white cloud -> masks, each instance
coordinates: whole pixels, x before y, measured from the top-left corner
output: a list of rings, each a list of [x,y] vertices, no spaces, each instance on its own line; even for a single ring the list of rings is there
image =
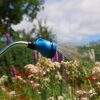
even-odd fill
[[[43,5],[45,6],[45,10],[40,13],[39,16],[40,17],[42,15],[46,16],[48,19],[48,23],[52,28],[53,26],[53,31],[57,36],[59,41],[60,38],[61,39],[64,41],[68,41],[79,40],[79,41],[85,39],[87,36],[96,34],[100,34],[100,27],[99,29],[100,23],[100,8],[99,3],[100,5],[100,0],[47,0],[47,2]]]
[[[39,19],[43,19],[47,18],[47,24],[53,29],[53,33],[57,35],[58,40],[67,41],[80,41],[87,38],[87,36],[98,34],[100,34],[100,5],[100,0],[47,0],[44,5],[45,9],[43,10],[39,13],[37,18]],[[23,21],[23,26],[25,26],[25,24]],[[29,24],[28,22],[28,26],[33,26]]]

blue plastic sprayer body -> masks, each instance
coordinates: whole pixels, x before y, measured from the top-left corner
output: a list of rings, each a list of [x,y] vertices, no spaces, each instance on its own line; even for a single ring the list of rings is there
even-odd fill
[[[22,44],[27,46],[28,48],[36,50],[42,54],[42,56],[49,58],[50,58],[54,57],[57,49],[57,44],[55,42],[42,39],[43,38],[40,38],[38,39],[34,42],[29,42],[19,41],[12,43],[6,47],[2,50],[0,51],[0,55],[1,55],[11,47],[17,44]]]

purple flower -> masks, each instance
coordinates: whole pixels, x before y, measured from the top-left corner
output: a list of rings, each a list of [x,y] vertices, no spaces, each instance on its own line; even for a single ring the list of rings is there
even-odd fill
[[[10,39],[11,37],[10,33],[6,33],[5,38],[6,36],[7,42],[8,45],[10,43]]]
[[[56,52],[55,57],[55,61],[58,61],[58,52]]]
[[[61,60],[64,61],[65,59],[64,55],[62,53],[62,57]]]
[[[52,60],[53,63],[55,61],[55,57],[53,57]]]
[[[15,67],[14,68],[13,66],[12,71],[13,76],[15,76],[17,73],[17,71]]]
[[[37,52],[38,51],[34,50],[34,64],[36,64],[37,60]]]
[[[11,38],[10,33],[6,33],[5,37],[9,40],[10,40],[10,36]]]

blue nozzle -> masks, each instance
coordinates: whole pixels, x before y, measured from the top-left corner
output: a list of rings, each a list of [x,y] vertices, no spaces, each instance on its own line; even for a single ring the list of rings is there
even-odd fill
[[[57,47],[56,43],[52,41],[52,42],[45,40],[41,38],[37,39],[34,43],[29,44],[29,48],[35,49],[42,54],[42,56],[49,58],[51,58],[55,56],[56,51]]]
[[[55,56],[56,50],[57,46],[56,48],[56,43],[55,42],[51,42],[43,39],[41,38],[39,39],[37,39],[35,43],[36,47],[36,50],[40,52],[44,57],[51,58]]]

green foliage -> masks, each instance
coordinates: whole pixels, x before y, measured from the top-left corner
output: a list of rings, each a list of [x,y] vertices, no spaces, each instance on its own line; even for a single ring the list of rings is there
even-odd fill
[[[31,50],[23,46],[15,46],[17,47],[13,47],[6,52],[6,53],[1,56],[0,57],[0,66],[6,66],[13,65],[17,67],[18,66],[22,67],[26,65],[26,64],[33,63],[34,63],[33,58],[33,50]],[[1,45],[3,46],[0,46],[2,48],[7,45],[3,44]]]
[[[96,61],[100,61],[100,40],[94,42],[90,42],[89,46],[83,46],[79,47],[79,51],[83,52],[86,51],[87,52],[89,50],[94,49],[95,55],[95,59]],[[86,58],[85,57],[85,59],[86,59]]]
[[[41,5],[43,0],[0,0],[0,31],[2,30],[3,32],[6,31],[11,28],[11,24],[17,24],[22,20],[23,16],[23,15],[27,15],[30,19],[31,20],[35,18],[37,14],[37,11],[39,11],[41,7],[40,5]]]
[[[35,28],[34,30],[34,27],[32,31],[34,32],[35,30],[36,32],[35,31],[36,35],[37,38],[42,38],[48,40],[54,40],[55,39],[55,35],[51,33],[53,32],[52,31],[49,27],[46,22],[46,20],[42,21],[41,19],[39,22],[38,20],[38,29]]]

